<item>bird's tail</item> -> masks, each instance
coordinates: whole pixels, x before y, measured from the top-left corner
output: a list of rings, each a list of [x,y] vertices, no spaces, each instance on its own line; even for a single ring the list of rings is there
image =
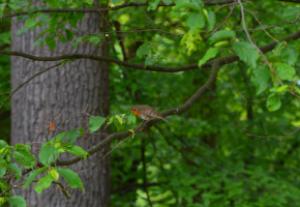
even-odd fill
[[[159,119],[165,121],[167,124],[168,122],[168,120],[160,115],[154,115],[153,117],[157,119]]]

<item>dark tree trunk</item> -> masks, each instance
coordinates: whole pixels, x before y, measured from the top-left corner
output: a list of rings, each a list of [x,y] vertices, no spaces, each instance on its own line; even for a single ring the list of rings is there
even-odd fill
[[[41,142],[51,138],[55,134],[63,130],[73,129],[82,126],[84,119],[86,113],[97,115],[101,114],[106,115],[108,111],[108,65],[96,61],[86,60],[76,60],[53,69],[37,77],[30,82],[13,95],[12,100],[12,131],[11,138],[12,144],[19,143],[33,143],[34,146],[39,146]],[[107,160],[103,161],[101,157],[105,151],[95,154],[87,160],[83,161],[72,166],[80,175],[85,185],[85,192],[77,191],[72,191],[70,199],[66,199],[62,194],[58,188],[54,186],[44,192],[40,195],[36,194],[32,189],[22,192],[26,198],[29,207],[104,207],[108,206],[109,191],[109,164]],[[33,46],[38,37],[41,28],[26,33],[22,35],[17,35],[17,31],[23,26],[23,22],[14,19],[12,23],[12,50],[24,52],[40,56],[47,56],[74,53],[95,54],[104,55],[107,51],[107,45],[97,47],[87,44],[82,44],[76,49],[69,44],[65,44],[59,43],[54,51],[51,51],[45,47]],[[35,74],[59,62],[44,62],[32,61],[19,57],[12,57],[12,88],[15,89],[22,83]],[[77,27],[79,34],[96,33],[104,24],[106,17],[95,15],[86,15]],[[101,140],[101,136],[96,136],[80,141],[80,144],[86,148]],[[57,126],[54,132],[49,131],[48,126],[53,121]]]

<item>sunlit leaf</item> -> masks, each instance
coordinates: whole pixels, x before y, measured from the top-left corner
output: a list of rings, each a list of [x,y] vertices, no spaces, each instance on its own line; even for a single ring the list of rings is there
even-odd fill
[[[219,51],[219,49],[217,48],[209,48],[201,59],[199,60],[198,65],[200,67],[206,63],[211,59],[216,57],[218,55]]]
[[[52,175],[53,180],[56,181],[59,179],[59,174],[56,168],[51,168],[48,172],[51,177]]]
[[[45,190],[49,188],[54,180],[52,176],[49,174],[47,174],[47,175],[39,179],[37,183],[34,187],[34,189],[37,193],[41,193]]]

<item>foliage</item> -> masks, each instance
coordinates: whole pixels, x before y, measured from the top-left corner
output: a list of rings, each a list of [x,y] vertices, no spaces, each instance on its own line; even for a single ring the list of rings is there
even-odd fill
[[[24,190],[35,182],[34,189],[37,193],[41,193],[53,184],[58,184],[61,188],[61,177],[65,181],[66,185],[72,188],[76,188],[84,190],[84,186],[78,174],[72,170],[68,168],[59,167],[59,163],[56,163],[63,153],[68,153],[83,159],[87,158],[88,152],[79,146],[76,145],[76,140],[84,135],[84,129],[74,129],[76,130],[66,131],[58,134],[48,141],[43,144],[40,148],[37,159],[31,151],[31,147],[27,144],[17,144],[13,146],[9,145],[4,141],[0,140],[0,182],[1,198],[0,196],[1,206],[9,203],[10,206],[21,207],[26,207],[26,202],[23,197],[11,195],[13,180],[21,182]],[[95,120],[101,120],[105,118],[98,116],[91,116],[89,122],[91,123]],[[96,132],[94,124],[89,127],[89,131]],[[101,127],[104,122],[101,124],[97,123],[97,127]]]
[[[56,166],[57,161],[65,152],[84,159],[89,156],[88,152],[76,144],[76,141],[86,133],[96,133],[107,123],[112,131],[131,130],[137,123],[134,117],[126,113],[132,104],[147,104],[162,110],[179,105],[184,101],[206,81],[210,72],[204,66],[215,59],[235,55],[239,60],[221,67],[216,83],[213,88],[184,114],[170,117],[168,123],[162,123],[143,134],[139,134],[120,145],[117,141],[113,143],[111,154],[112,164],[112,191],[111,200],[112,206],[149,206],[149,198],[155,206],[223,207],[232,206],[251,207],[262,206],[279,207],[294,206],[300,199],[300,180],[298,167],[300,161],[299,106],[299,55],[300,41],[281,41],[284,37],[295,32],[299,25],[300,4],[268,0],[243,2],[245,22],[241,22],[241,6],[236,3],[225,5],[206,5],[205,1],[187,0],[149,0],[147,7],[127,7],[109,12],[109,21],[111,26],[99,34],[75,35],[76,27],[83,15],[82,13],[38,13],[32,12],[38,8],[29,1],[12,0],[0,2],[0,15],[4,16],[10,13],[29,11],[28,15],[19,17],[25,20],[25,25],[18,33],[23,33],[42,25],[44,30],[36,42],[54,49],[58,40],[75,47],[81,44],[101,44],[107,36],[110,41],[110,56],[120,60],[148,65],[176,66],[195,63],[200,67],[196,70],[167,75],[162,73],[128,70],[123,66],[111,65],[110,76],[112,117],[105,118],[97,116],[90,117],[87,131],[82,129],[75,129],[55,135],[51,140],[43,144],[37,156],[32,154],[30,145],[19,144],[12,146],[0,141],[0,204],[8,203],[12,206],[25,206],[23,198],[11,195],[11,178],[21,182],[24,188],[34,185],[36,192],[41,193],[52,185],[62,182],[71,188],[78,188],[82,190],[84,185],[77,174],[69,168]],[[1,56],[0,79],[0,103],[5,110],[9,110],[9,101],[2,98],[9,92],[9,59]],[[93,0],[43,0],[42,8],[58,9],[63,8],[92,8]],[[9,43],[9,21],[1,22],[0,44]],[[123,53],[113,22],[119,22],[126,54]],[[277,43],[276,47],[264,55],[258,48],[273,42]],[[100,3],[115,6],[138,1],[113,0]],[[250,32],[251,40],[245,33]],[[245,23],[247,31],[241,26]]]

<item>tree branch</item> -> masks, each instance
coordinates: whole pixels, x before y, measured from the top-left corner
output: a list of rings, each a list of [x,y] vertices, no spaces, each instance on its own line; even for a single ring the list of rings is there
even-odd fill
[[[176,114],[180,114],[186,111],[207,92],[216,80],[219,69],[222,65],[236,61],[239,58],[236,56],[228,56],[230,57],[219,58],[212,61],[206,66],[212,65],[211,73],[206,83],[205,83],[188,99],[181,105],[172,109],[167,110],[161,113],[164,117]],[[97,144],[88,150],[89,156],[93,155],[95,153],[114,140],[122,140],[134,134],[130,131],[124,131],[122,132],[117,132],[110,134],[101,142]],[[134,129],[134,133],[139,133],[150,127],[160,120],[154,120],[148,122],[142,123]],[[79,157],[76,157],[69,160],[59,161],[55,164],[60,165],[71,165],[83,159]],[[300,38],[300,31],[292,34],[282,39],[284,41],[289,41],[294,40]],[[265,53],[273,49],[277,45],[277,41],[267,45],[259,49]]]
[[[179,114],[184,112],[188,110],[205,92],[207,92],[216,80],[219,68],[220,67],[218,61],[215,61],[212,67],[211,73],[206,83],[201,86],[193,95],[180,106],[166,111],[162,113],[163,116],[167,116],[175,114]]]
[[[28,15],[42,13],[50,14],[67,13],[98,13],[106,11],[113,11],[126,8],[133,7],[144,7],[149,6],[149,2],[132,2],[128,3],[125,3],[120,5],[103,8],[53,8],[37,9],[30,11],[25,11],[8,14],[3,16],[2,18],[9,18]],[[212,0],[207,0],[204,2],[206,6],[210,6],[223,5],[235,3],[235,0],[218,0],[210,1]],[[167,4],[163,3],[159,3],[158,7],[168,7],[175,6],[175,3]]]
[[[207,82],[200,87],[191,97],[180,106],[166,111],[161,113],[164,116],[169,116],[175,114],[179,114],[184,112],[188,110],[204,93],[208,91],[213,84],[216,79],[219,68],[220,65],[216,62],[215,62],[211,71],[210,77],[208,78]],[[132,132],[128,131],[123,131],[125,132],[116,132],[109,135],[101,142],[92,147],[88,150],[89,156],[93,155],[95,153],[100,150],[105,146],[110,143],[114,140],[121,140],[133,135]],[[142,132],[147,129],[149,128],[159,121],[160,120],[154,120],[150,121],[144,122],[134,129],[134,133],[136,134]],[[83,159],[80,157],[76,157],[69,160],[62,161],[58,161],[55,165],[71,165],[78,162]]]
[[[80,54],[70,54],[58,56],[37,56],[26,53],[15,51],[0,51],[0,54],[4,55],[15,56],[21,57],[36,61],[53,61],[68,60],[83,59],[87,59],[112,63],[131,69],[146,71],[153,71],[160,72],[173,73],[177,72],[193,70],[197,68],[198,68],[197,64],[193,64],[182,66],[175,67],[159,66],[150,66],[143,64],[138,64],[130,63],[122,61],[109,57],[98,56],[94,55]]]
[[[278,0],[282,2],[295,3],[300,3],[300,0]]]
[[[0,54],[4,55],[17,56],[29,59],[36,61],[54,61],[67,60],[84,59],[88,59],[112,63],[131,69],[145,71],[163,72],[168,73],[175,73],[185,71],[189,71],[199,69],[198,65],[196,63],[180,66],[169,67],[167,66],[152,65],[138,64],[125,62],[120,60],[109,57],[98,56],[94,55],[80,54],[70,54],[58,56],[37,56],[26,53],[15,51],[0,51]],[[202,68],[208,68],[212,66],[217,61],[220,66],[234,62],[240,59],[237,57],[239,56],[233,55],[232,56],[222,57],[212,60],[202,66]],[[278,43],[279,42],[275,41],[271,43],[259,48],[263,53],[268,52],[275,48]],[[283,41],[290,41],[295,40],[300,38],[300,30],[280,40]]]

